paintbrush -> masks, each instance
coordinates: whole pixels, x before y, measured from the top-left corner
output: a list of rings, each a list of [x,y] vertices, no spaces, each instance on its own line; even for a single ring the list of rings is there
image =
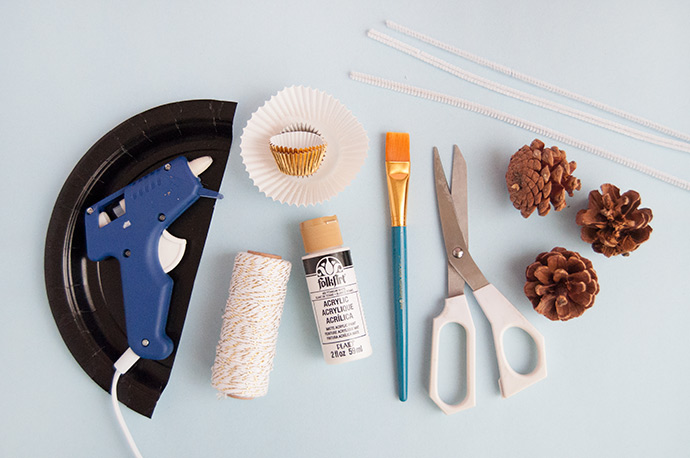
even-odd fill
[[[410,167],[409,134],[388,132],[386,136],[385,159],[391,218],[392,258],[396,339],[397,353],[399,399],[404,402],[407,398],[408,344],[407,289],[406,209]]]

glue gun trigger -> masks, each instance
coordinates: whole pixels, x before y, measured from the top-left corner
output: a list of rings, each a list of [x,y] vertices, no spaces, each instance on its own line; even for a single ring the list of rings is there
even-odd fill
[[[166,230],[164,230],[159,240],[158,249],[158,256],[161,267],[166,274],[172,271],[179,263],[184,255],[186,247],[186,240],[181,238],[176,237]],[[188,161],[188,165],[193,174],[198,177],[202,173],[209,168],[214,160],[209,156],[204,156]],[[209,190],[210,192],[208,197],[223,197]],[[206,196],[203,187],[198,194],[201,196]]]
[[[187,241],[184,239],[176,237],[166,230],[164,230],[159,240],[158,249],[158,256],[161,267],[166,274],[176,267],[184,256]]]

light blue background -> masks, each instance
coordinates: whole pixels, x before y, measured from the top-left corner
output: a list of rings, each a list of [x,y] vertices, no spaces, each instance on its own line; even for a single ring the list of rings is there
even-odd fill
[[[70,356],[53,320],[42,283],[45,230],[58,192],[72,168],[91,145],[118,123],[148,108],[181,99],[212,98],[238,101],[234,141],[222,188],[226,198],[217,205],[172,376],[151,421],[126,410],[125,416],[144,456],[360,457],[483,456],[543,457],[686,456],[690,448],[688,328],[689,193],[564,144],[583,186],[564,211],[525,220],[510,204],[503,180],[509,156],[536,135],[473,113],[350,81],[348,71],[361,71],[463,97],[545,125],[690,180],[688,155],[649,145],[480,89],[365,37],[371,27],[401,38],[382,24],[387,18],[540,78],[683,131],[690,132],[690,61],[688,57],[690,4],[680,0],[639,1],[515,2],[495,0],[412,2],[360,1],[344,2],[131,2],[4,2],[0,8],[0,131],[3,259],[0,274],[2,280],[0,456],[128,456],[107,396]],[[469,296],[477,331],[477,407],[448,417],[427,396],[431,318],[441,311],[446,285],[444,255],[433,193],[431,147],[438,146],[448,168],[454,142],[464,151],[469,169],[471,251],[486,275],[546,337],[549,378],[506,400],[500,397],[489,324]],[[276,92],[289,85],[308,85],[333,95],[352,111],[368,132],[370,147],[365,165],[350,186],[329,202],[310,208],[282,205],[261,194],[249,179],[239,156],[240,135],[252,113]],[[294,263],[268,396],[251,401],[218,400],[209,380],[235,253],[249,249],[279,254]],[[337,213],[346,243],[352,248],[375,354],[366,360],[328,367],[322,359],[301,266],[300,220]],[[409,207],[410,397],[403,405],[396,396],[390,272],[389,221],[383,164],[385,131],[410,132],[413,170]],[[602,286],[593,308],[569,323],[552,323],[534,312],[523,294],[524,269],[540,252],[562,245],[592,259]],[[580,240],[574,214],[586,206],[587,192],[606,182],[641,192],[643,205],[654,210],[652,239],[629,257],[606,259]],[[542,96],[540,91],[403,37],[405,41],[484,76]],[[453,394],[452,345],[456,339],[451,331],[444,335],[443,393]],[[518,353],[514,358],[519,367],[529,360]]]

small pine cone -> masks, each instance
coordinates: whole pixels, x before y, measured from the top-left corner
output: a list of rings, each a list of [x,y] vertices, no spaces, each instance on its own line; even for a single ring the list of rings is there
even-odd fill
[[[538,255],[535,262],[528,266],[526,270],[526,283],[523,290],[536,311],[553,321],[559,320],[564,321],[580,316],[593,305],[595,296],[599,291],[599,285],[597,275],[590,261],[576,253],[560,247],[555,247],[549,252],[544,252]]]
[[[576,168],[576,162],[567,162],[565,151],[561,150],[554,146],[547,149],[542,141],[535,139],[530,146],[525,145],[511,157],[506,175],[506,181],[511,201],[516,209],[520,210],[523,217],[528,218],[536,208],[540,216],[544,216],[549,213],[551,203],[555,210],[559,211],[566,207],[565,192],[573,197],[573,191],[581,189],[581,181],[571,174]]]
[[[651,210],[647,208],[638,209],[642,199],[636,191],[630,190],[621,195],[619,188],[611,184],[602,184],[600,194],[598,190],[590,191],[588,208],[580,210],[576,217],[576,223],[581,226],[581,237],[584,242],[591,243],[594,251],[609,257],[621,254],[626,257],[641,244],[649,239],[652,229],[648,224],[652,219],[653,215]]]

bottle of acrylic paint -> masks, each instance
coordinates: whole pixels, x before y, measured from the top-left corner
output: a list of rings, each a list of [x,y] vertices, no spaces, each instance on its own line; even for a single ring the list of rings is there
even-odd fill
[[[300,228],[307,256],[302,257],[306,278],[324,357],[327,363],[334,364],[360,359],[370,356],[372,351],[364,316],[353,264],[349,248],[344,247],[337,217],[333,215],[301,222]]]

